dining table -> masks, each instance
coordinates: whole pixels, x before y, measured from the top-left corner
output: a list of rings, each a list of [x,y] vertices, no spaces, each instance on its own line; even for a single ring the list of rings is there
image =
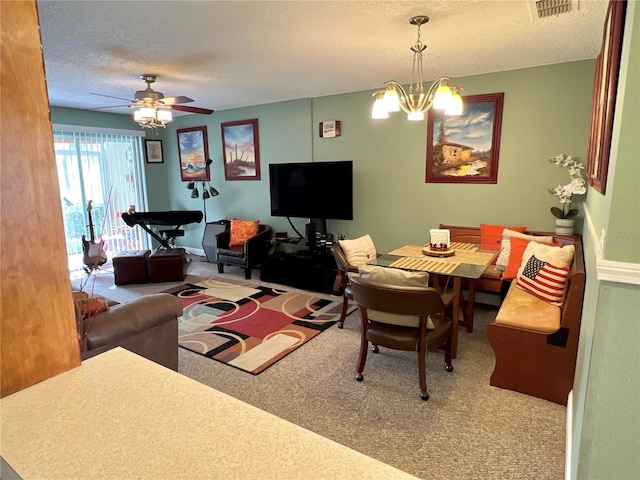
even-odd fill
[[[434,286],[442,293],[448,289],[450,282],[453,293],[452,306],[452,321],[453,325],[452,342],[452,357],[457,359],[458,343],[458,329],[462,323],[472,321],[473,313],[473,302],[471,298],[465,303],[462,291],[462,279],[468,279],[470,293],[474,292],[474,283],[483,273],[499,252],[482,250],[478,244],[461,242],[451,242],[447,251],[447,256],[440,255],[438,251],[430,251],[429,244],[421,245],[404,245],[386,254],[380,255],[368,262],[368,264],[411,271],[417,271],[428,272],[432,277]],[[462,322],[459,317],[463,314]]]

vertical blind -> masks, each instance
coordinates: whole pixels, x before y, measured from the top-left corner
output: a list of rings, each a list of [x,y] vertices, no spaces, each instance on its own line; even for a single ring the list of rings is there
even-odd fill
[[[147,201],[142,144],[143,132],[62,125],[54,125],[54,145],[67,242],[67,248],[71,266],[71,257],[83,253],[81,237],[98,242],[101,238],[108,256],[112,256],[119,251],[143,248],[147,243],[147,237],[140,230],[126,226],[121,218],[121,212],[126,211],[133,205],[139,211],[147,211]],[[76,258],[72,269],[78,267]]]

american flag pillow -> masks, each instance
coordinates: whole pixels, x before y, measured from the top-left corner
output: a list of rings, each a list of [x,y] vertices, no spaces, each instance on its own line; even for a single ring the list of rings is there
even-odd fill
[[[567,287],[569,275],[569,268],[556,266],[548,262],[543,261],[534,256],[530,257],[517,280],[516,286],[521,289],[530,293],[537,297],[554,305],[562,306],[564,299]]]

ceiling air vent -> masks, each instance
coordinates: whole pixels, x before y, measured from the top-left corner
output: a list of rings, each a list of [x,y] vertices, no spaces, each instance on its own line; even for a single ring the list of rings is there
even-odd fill
[[[565,13],[569,12],[571,9],[571,0],[536,0],[535,3],[537,13],[539,18],[542,18],[550,16],[556,16]]]

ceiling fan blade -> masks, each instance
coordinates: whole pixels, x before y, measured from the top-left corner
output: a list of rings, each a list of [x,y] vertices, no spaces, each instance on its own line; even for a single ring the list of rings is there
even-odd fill
[[[187,103],[193,102],[194,100],[188,97],[184,96],[179,96],[175,97],[165,97],[160,101],[166,105],[171,105]]]
[[[130,107],[130,104],[127,104],[123,105],[113,105],[109,106],[95,107],[87,108],[87,110],[95,110],[102,109],[115,108],[126,107]]]
[[[172,105],[172,109],[186,112],[204,114],[211,114],[215,111],[214,110],[196,107],[179,105]]]
[[[95,93],[90,93],[93,95],[100,96],[104,97],[117,99],[126,101],[131,102],[133,102],[134,101],[126,98],[125,98],[113,96],[101,94]]]

